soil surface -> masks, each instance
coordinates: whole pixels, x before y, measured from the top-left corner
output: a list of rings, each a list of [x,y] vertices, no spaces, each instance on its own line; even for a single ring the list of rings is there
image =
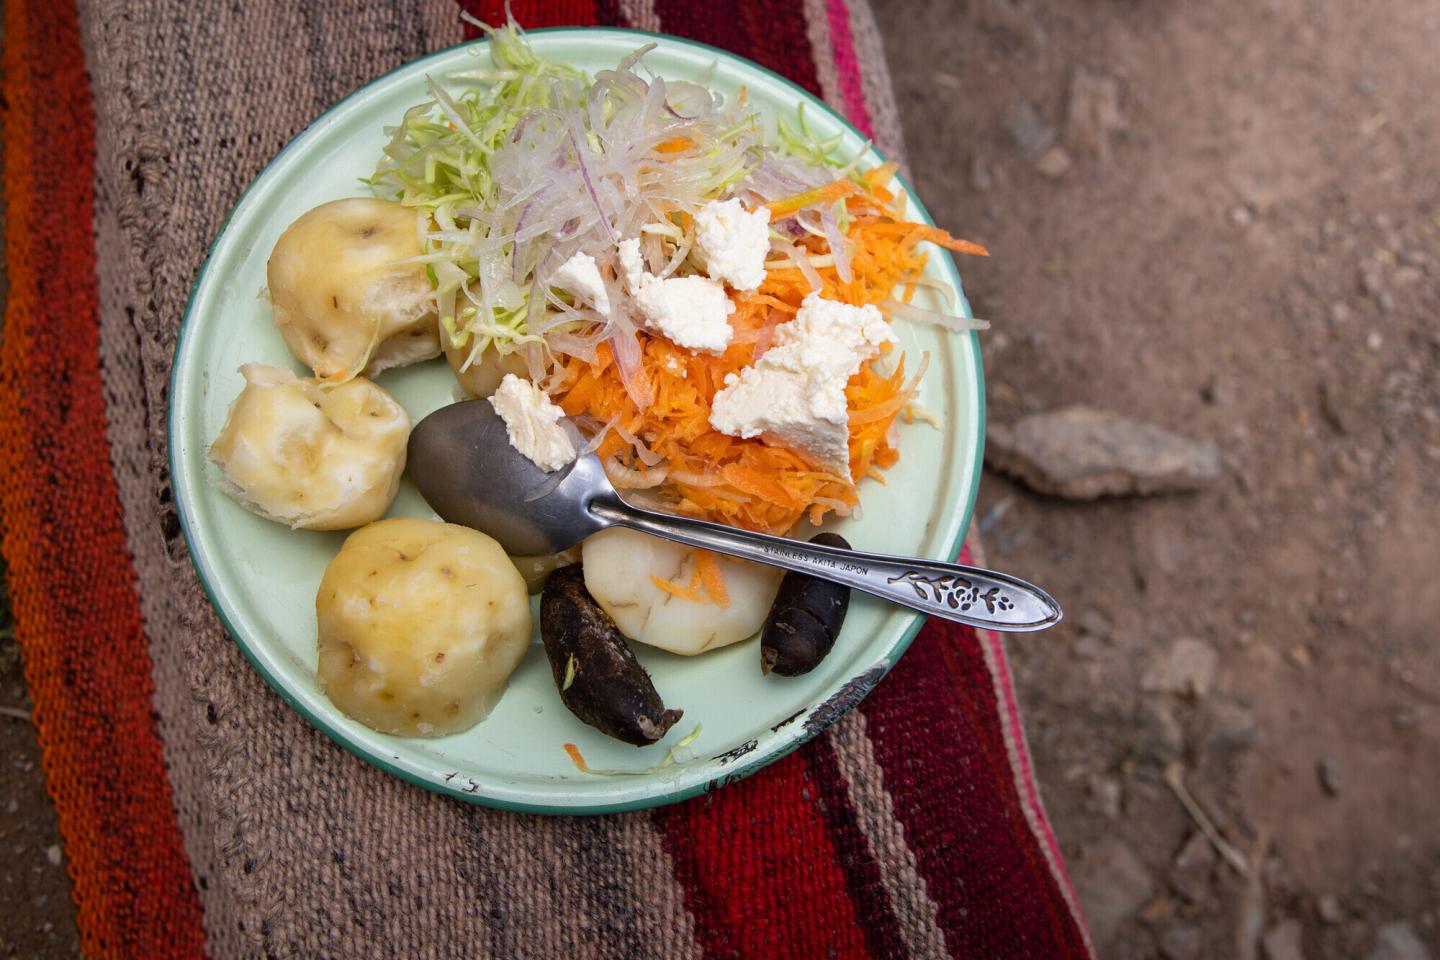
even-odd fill
[[[990,423],[1078,403],[1120,413],[1219,445],[1223,475],[1200,493],[1076,502],[1044,497],[987,470],[977,511],[992,564],[1048,586],[1070,613],[1058,630],[1009,644],[1044,795],[1103,957],[1368,957],[1380,938],[1407,940],[1402,924],[1440,956],[1440,663],[1435,644],[1440,612],[1440,146],[1440,3],[1417,0],[1038,3],[876,0],[918,191],[943,227],[988,245],[994,256],[960,263],[976,314],[994,322],[983,341]],[[1168,768],[1220,833],[1249,877],[1215,853],[1165,777]]]
[[[1076,502],[1045,497],[987,471],[977,514],[993,563],[1053,590],[1070,615],[1056,631],[1010,644],[1042,787],[1103,958],[1316,957],[1391,957],[1440,956],[1440,661],[1434,645],[1440,602],[1440,216],[1440,4],[1432,0],[1272,0],[1039,2],[874,0],[900,102],[915,185],[943,227],[990,246],[992,258],[961,263],[975,311],[995,324],[983,337],[992,423],[1082,402],[1219,445],[1223,475],[1200,493]],[[0,715],[0,956],[73,957],[77,948],[59,838],[43,790],[33,729],[22,719]],[[12,640],[0,635],[0,706],[27,709]],[[1213,825],[1229,860],[1202,836],[1180,793]]]

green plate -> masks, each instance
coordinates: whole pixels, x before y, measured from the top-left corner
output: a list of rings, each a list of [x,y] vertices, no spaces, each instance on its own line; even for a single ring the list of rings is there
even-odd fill
[[[371,174],[384,141],[383,128],[426,97],[423,82],[475,66],[487,52],[483,41],[435,53],[375,80],[329,110],[278,155],[244,194],[217,238],[195,286],[176,348],[171,387],[170,454],[179,513],[195,567],[221,619],[259,673],[308,721],[369,762],[419,785],[477,803],[528,811],[574,813],[612,812],[673,802],[730,783],[793,750],[858,701],[899,657],[922,624],[920,615],[857,595],[833,652],[816,670],[800,679],[761,675],[757,639],[690,659],[636,645],[667,705],[682,708],[686,716],[660,745],[638,749],[607,738],[575,719],[559,701],[538,636],[490,718],[466,732],[437,739],[406,739],[376,733],[341,714],[317,687],[314,596],[323,571],[344,540],[344,534],[292,531],[251,514],[220,492],[206,453],[242,385],[237,367],[254,360],[300,370],[272,326],[269,306],[261,296],[269,251],[287,224],[318,203],[365,192],[356,179]],[[920,423],[901,427],[902,461],[888,473],[888,484],[863,484],[863,517],[836,525],[857,549],[949,559],[958,550],[974,506],[983,439],[982,372],[977,338],[901,321],[895,327],[913,368],[923,350],[932,355],[920,400],[943,417],[943,431]],[[818,135],[843,134],[845,151],[860,150],[865,140],[834,112],[787,80],[723,51],[675,38],[611,29],[556,29],[529,34],[537,53],[595,73],[651,40],[658,45],[645,62],[662,77],[706,82],[728,97],[742,86],[770,116],[791,116],[800,102]],[[417,419],[454,399],[453,380],[443,359],[386,373],[377,378]],[[657,772],[631,776],[596,776],[578,772],[561,745],[575,742],[593,769],[643,770],[654,767],[698,722],[703,730],[675,763]],[[928,274],[950,287],[968,314],[952,258],[936,248]],[[407,479],[390,515],[434,517]],[[910,212],[928,219],[917,200],[909,194]],[[917,304],[943,310],[940,300],[920,297]]]

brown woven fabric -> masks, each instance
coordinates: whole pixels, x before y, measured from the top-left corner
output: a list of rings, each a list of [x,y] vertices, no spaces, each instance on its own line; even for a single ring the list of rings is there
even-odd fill
[[[696,953],[695,938],[659,838],[646,815],[572,821],[472,809],[420,791],[367,766],[310,728],[269,690],[219,626],[188,562],[168,493],[155,479],[166,476],[165,391],[179,320],[208,246],[240,193],[282,146],[328,106],[364,82],[419,55],[460,42],[462,24],[451,2],[231,4],[145,1],[81,6],[97,109],[97,211],[102,341],[116,471],[138,572],[143,584],[142,601],[156,677],[156,699],[181,824],[202,900],[210,951],[216,956],[247,955],[259,948],[304,956],[387,956],[425,930],[426,956],[453,957],[455,943],[470,943],[476,955],[556,957],[578,950],[611,956],[681,958]],[[580,904],[629,903],[641,890],[650,905],[633,926],[595,931],[554,922]],[[527,891],[519,900],[480,900],[512,890]],[[886,131],[897,130],[893,109],[884,111]],[[497,908],[505,923],[485,922]]]

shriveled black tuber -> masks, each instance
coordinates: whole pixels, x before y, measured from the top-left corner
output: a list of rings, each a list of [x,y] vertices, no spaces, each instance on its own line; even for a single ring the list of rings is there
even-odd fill
[[[562,702],[577,718],[611,736],[640,747],[658,742],[682,716],[681,710],[666,709],[650,678],[612,620],[587,592],[580,563],[554,570],[546,582],[541,595],[541,637]]]
[[[762,632],[761,651],[761,668],[764,673],[774,672],[784,676],[798,676],[815,668],[832,648],[840,632],[848,607],[850,588],[830,581],[790,571],[784,577]],[[827,532],[811,537],[811,543],[848,549],[850,545],[839,535]]]

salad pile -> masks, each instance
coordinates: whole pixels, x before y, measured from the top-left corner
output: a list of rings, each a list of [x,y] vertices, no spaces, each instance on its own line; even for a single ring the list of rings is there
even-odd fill
[[[774,434],[738,435],[715,427],[716,398],[759,362],[811,300],[878,309],[882,315],[967,329],[981,324],[911,306],[917,288],[934,284],[924,276],[927,242],[982,256],[986,250],[929,225],[908,222],[892,185],[894,164],[860,170],[861,156],[837,156],[837,141],[816,140],[800,111],[791,122],[766,119],[741,93],[727,100],[699,84],[664,80],[644,66],[648,45],[592,77],[536,55],[515,23],[487,29],[491,64],[451,78],[474,84],[455,96],[431,79],[428,100],[412,107],[395,127],[370,184],[379,195],[414,211],[442,340],[459,374],[486,364],[522,371],[579,430],[578,448],[596,451],[616,487],[675,512],[781,535],[832,513],[848,516],[859,506],[856,484],[897,462],[894,420],[916,414],[910,405],[926,361],[907,367],[884,341],[842,382],[848,423],[848,468]],[[724,283],[725,343],[702,342],[656,321],[655,283],[691,278],[693,288],[671,287],[670,308],[700,309],[699,284],[717,286]],[[716,254],[703,248],[718,211],[731,227],[739,216],[764,223],[763,273],[743,278],[716,267]]]

